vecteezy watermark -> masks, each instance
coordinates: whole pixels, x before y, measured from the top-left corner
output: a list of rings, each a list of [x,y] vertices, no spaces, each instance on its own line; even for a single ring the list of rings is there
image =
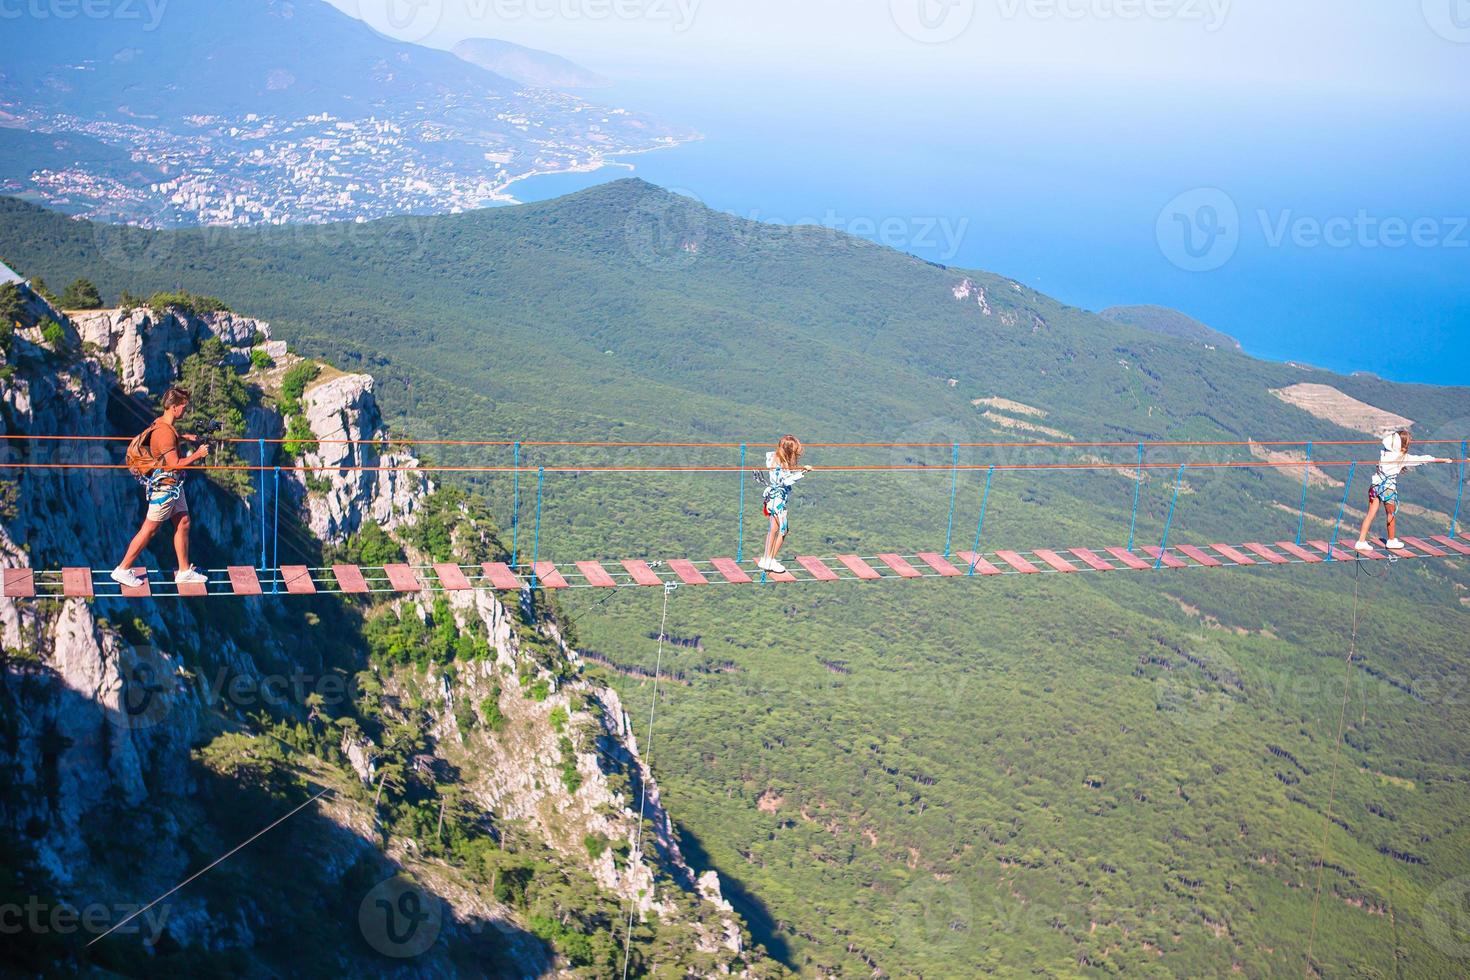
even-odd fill
[[[968,888],[955,879],[943,880],[925,878],[906,887],[895,898],[895,937],[899,945],[910,950],[924,950],[934,952],[957,952],[972,947],[977,938],[974,897]]]
[[[1448,957],[1459,959],[1470,958],[1470,876],[1460,876],[1444,882],[1431,893],[1426,900],[1422,914],[1423,927],[1431,943]]]
[[[489,17],[502,21],[521,20],[554,21],[640,21],[669,24],[676,33],[685,32],[693,26],[702,0],[464,0],[469,18],[479,20]],[[441,2],[441,0],[420,0],[420,2]],[[386,0],[370,0],[380,4]]]
[[[958,255],[968,234],[970,218],[935,215],[844,215],[829,207],[821,216],[803,216],[791,221],[752,210],[743,216],[757,225],[751,232],[751,225],[737,225],[733,230],[735,237],[746,236],[764,238],[787,237],[808,240],[821,237],[834,242],[843,234],[863,238],[885,247],[924,255],[941,263],[948,263]]]
[[[386,956],[400,959],[418,956],[430,949],[437,939],[442,925],[442,907],[439,899],[403,876],[395,876],[374,887],[363,899],[359,909],[359,927],[364,938],[373,949]]]
[[[890,14],[897,28],[913,40],[927,44],[939,44],[954,40],[964,34],[972,24],[976,13],[976,0],[890,0]]]
[[[1023,17],[1036,20],[1095,21],[1105,22],[1112,21],[1129,22],[1149,20],[1199,23],[1211,34],[1221,29],[1230,13],[1232,0],[996,0],[1001,16],[1009,21]]]
[[[1423,15],[1430,28],[1441,37],[1454,43],[1470,44],[1470,0],[1422,0]]]
[[[1226,265],[1235,255],[1249,230],[1253,243],[1258,228],[1260,245],[1267,248],[1393,250],[1406,249],[1470,249],[1470,216],[1381,215],[1362,208],[1351,214],[1322,216],[1299,214],[1292,209],[1256,209],[1253,222],[1243,220],[1237,202],[1220,188],[1198,188],[1178,195],[1160,211],[1156,224],[1157,241],[1163,255],[1178,268],[1193,272],[1213,271]]]
[[[444,0],[356,0],[356,16],[379,33],[394,39],[412,43],[424,40],[437,29],[444,16]]]
[[[176,701],[181,682],[178,662],[167,653],[149,644],[132,645],[119,648],[119,667],[120,681],[115,703],[106,704],[105,714],[109,722],[120,729],[135,731],[152,728],[167,719]]]
[[[1196,642],[1182,649],[1179,654],[1180,664],[1171,656],[1169,665],[1155,679],[1155,708],[1170,719],[1191,727],[1208,728],[1226,718],[1244,696],[1244,685],[1239,667],[1223,650],[1210,643]]]
[[[636,261],[650,269],[661,272],[671,272],[686,269],[697,261],[707,241],[709,212],[699,200],[686,192],[673,190],[665,194],[652,194],[642,197],[626,216],[624,227],[625,244]]]
[[[1240,244],[1241,228],[1239,211],[1233,199],[1219,188],[1198,188],[1178,195],[1160,211],[1156,224],[1156,238],[1161,251],[1170,262],[1185,271],[1204,272],[1221,268],[1234,256]]]
[[[170,0],[0,0],[0,21],[25,19],[71,21],[79,19],[100,20],[139,21],[144,31],[153,32],[160,25]]]
[[[20,933],[69,935],[78,931],[97,936],[109,933],[116,935],[143,935],[145,942],[152,946],[161,937],[170,913],[170,907],[164,903],[145,909],[135,904],[113,904],[95,903],[79,906],[63,903],[45,903],[37,896],[30,896],[24,905],[13,903],[0,904],[0,935],[15,935]]]

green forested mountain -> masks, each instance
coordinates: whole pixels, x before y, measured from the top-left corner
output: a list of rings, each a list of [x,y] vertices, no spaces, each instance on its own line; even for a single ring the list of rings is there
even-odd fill
[[[1351,565],[676,592],[669,631],[689,640],[667,656],[651,758],[693,864],[718,868],[756,936],[772,954],[806,975],[1202,975],[1459,976],[1464,964],[1459,903],[1469,866],[1470,724],[1464,711],[1468,577],[1461,562]],[[1414,421],[1420,438],[1470,437],[1470,390],[1404,385],[1274,364],[1109,322],[991,273],[943,268],[824,229],[763,226],[717,213],[639,181],[623,181],[543,204],[432,218],[407,217],[353,226],[155,233],[77,223],[14,201],[0,201],[0,256],[55,283],[91,277],[107,299],[169,287],[208,293],[265,318],[304,351],[375,372],[394,428],[418,438],[579,440],[767,442],[787,430],[813,441],[911,442],[1364,439],[1271,393],[1313,383]],[[732,554],[739,534],[736,475],[546,475],[539,550],[553,559]],[[812,464],[930,462],[928,474],[815,473],[795,491],[791,553],[943,548],[950,500],[949,448],[811,449]],[[1122,544],[1128,539],[1136,451],[1130,446],[1085,451],[1119,470],[996,472],[986,513],[984,548]],[[1276,540],[1296,534],[1301,470],[1200,468],[1185,471],[1170,541]],[[635,717],[644,717],[652,689],[632,668],[651,671],[658,596],[622,592],[566,599],[582,645],[606,659]],[[627,450],[528,447],[526,465],[734,463],[738,449]],[[1455,475],[1443,468],[1405,476],[1405,533],[1444,533],[1455,502]],[[1307,482],[1306,530],[1329,535],[1347,470],[1332,466]],[[1159,469],[1143,482],[1137,536],[1158,541],[1177,471]],[[985,473],[960,471],[953,542],[972,543]],[[1068,462],[1077,449],[965,449],[963,463]],[[1151,462],[1252,460],[1249,448],[1156,448]],[[503,466],[508,448],[428,448],[435,461]],[[511,523],[511,480],[478,477],[502,526]],[[1369,447],[1316,446],[1313,460],[1370,459]],[[747,485],[746,556],[763,529]],[[522,523],[531,521],[534,472],[521,477]],[[1349,522],[1367,487],[1359,471],[1348,505]],[[1358,636],[1348,658],[1356,589]]]

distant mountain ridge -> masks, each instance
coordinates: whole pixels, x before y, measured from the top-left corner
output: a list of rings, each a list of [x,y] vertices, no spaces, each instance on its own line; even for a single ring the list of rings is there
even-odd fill
[[[493,38],[470,38],[459,41],[451,50],[453,54],[470,63],[501,76],[526,85],[557,89],[605,88],[612,84],[611,80],[558,55]]]
[[[1098,315],[1110,321],[1169,336],[1237,350],[1243,349],[1239,341],[1228,335],[1212,328],[1177,310],[1157,305],[1113,306],[1102,311]]]

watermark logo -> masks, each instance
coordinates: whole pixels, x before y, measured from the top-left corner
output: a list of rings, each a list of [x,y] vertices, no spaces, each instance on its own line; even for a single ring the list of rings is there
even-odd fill
[[[27,933],[35,935],[70,935],[78,932],[99,937],[107,934],[143,937],[145,943],[151,946],[157,942],[166,927],[171,910],[168,904],[160,904],[145,908],[134,904],[109,905],[100,903],[75,906],[68,903],[50,904],[33,895],[23,904],[12,902],[0,904],[0,935],[6,936]]]
[[[483,20],[490,17],[500,21],[528,20],[545,21],[641,21],[669,24],[676,33],[682,33],[693,27],[701,0],[466,0],[466,9],[471,20]]]
[[[1439,36],[1453,43],[1470,44],[1470,0],[1422,0],[1423,15],[1430,28]]]
[[[976,13],[976,0],[890,0],[890,14],[897,28],[913,40],[927,44],[940,44],[955,40],[966,32],[972,23]]]
[[[1442,883],[1427,897],[1422,915],[1423,927],[1431,943],[1447,956],[1458,959],[1470,958],[1470,876],[1461,876]]]
[[[1244,682],[1238,666],[1225,652],[1212,644],[1194,643],[1183,653],[1169,658],[1171,663],[1154,679],[1155,709],[1176,723],[1197,728],[1211,728],[1230,715],[1243,693]]]
[[[357,17],[382,35],[406,42],[420,42],[435,31],[443,19],[444,11],[443,0],[357,0]]]
[[[0,21],[27,19],[69,21],[80,19],[97,20],[136,21],[144,32],[152,32],[160,26],[170,0],[0,0]]]
[[[943,881],[930,878],[908,885],[895,897],[895,934],[898,944],[906,949],[958,953],[973,947],[978,938],[974,898],[968,889],[955,879]]]
[[[155,727],[167,718],[175,701],[177,668],[175,663],[166,653],[148,644],[123,647],[121,652],[131,651],[131,656],[121,656],[119,665],[121,680],[116,704],[107,708],[106,716],[115,727],[130,731],[146,730]]]
[[[1239,210],[1233,199],[1220,188],[1198,188],[1178,195],[1161,210],[1156,223],[1157,242],[1163,255],[1178,268],[1192,272],[1212,271],[1223,267],[1235,254],[1240,244],[1241,226]]]
[[[641,265],[659,272],[683,271],[697,262],[707,242],[709,217],[706,207],[690,193],[676,190],[669,193],[645,195],[627,215],[624,227],[625,243],[630,253]]]
[[[92,222],[90,226],[95,250],[104,263],[120,271],[139,273],[152,272],[167,265],[176,250],[178,232],[159,230],[160,226],[172,223],[173,210],[166,206],[159,206],[135,223],[113,225],[101,222]]]
[[[395,876],[374,887],[363,899],[359,909],[359,927],[365,939],[372,948],[385,956],[401,959],[418,956],[430,949],[437,940],[442,924],[442,908],[439,900],[403,876]]]
[[[1092,21],[1107,22],[1170,21],[1201,24],[1207,32],[1214,33],[1223,27],[1229,15],[1232,0],[998,0],[1001,16],[1011,21],[1023,16],[1036,20]]]

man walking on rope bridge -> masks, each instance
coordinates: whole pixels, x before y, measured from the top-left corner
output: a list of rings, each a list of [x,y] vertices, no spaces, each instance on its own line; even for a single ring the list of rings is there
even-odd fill
[[[1380,506],[1386,511],[1387,535],[1384,546],[1391,550],[1402,550],[1405,544],[1396,537],[1396,513],[1398,506],[1397,479],[1403,469],[1427,463],[1451,463],[1451,459],[1422,455],[1409,455],[1410,433],[1406,430],[1399,430],[1384,436],[1379,464],[1373,476],[1369,491],[1369,507],[1354,548],[1361,552],[1371,551],[1367,537]]]
[[[148,510],[142,525],[132,540],[122,561],[111,573],[111,578],[125,587],[138,587],[143,581],[133,570],[134,563],[159,529],[171,519],[175,524],[174,545],[179,565],[175,578],[177,584],[203,583],[208,580],[189,563],[188,554],[190,521],[184,487],[184,469],[206,458],[210,448],[206,442],[186,455],[181,455],[180,440],[176,425],[188,409],[191,394],[183,388],[172,387],[163,395],[163,414],[129,443],[126,458],[128,468],[147,489]]]

